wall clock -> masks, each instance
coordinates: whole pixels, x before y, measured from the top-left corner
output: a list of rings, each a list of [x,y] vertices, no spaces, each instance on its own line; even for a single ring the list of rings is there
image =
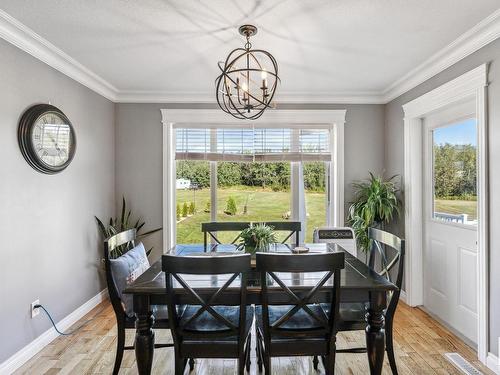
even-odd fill
[[[53,174],[60,172],[66,168],[71,162],[74,156],[76,148],[76,139],[74,130],[72,124],[62,111],[52,105],[46,104],[39,104],[31,107],[25,111],[20,120],[18,130],[18,140],[21,151],[27,162],[36,170],[42,173]]]

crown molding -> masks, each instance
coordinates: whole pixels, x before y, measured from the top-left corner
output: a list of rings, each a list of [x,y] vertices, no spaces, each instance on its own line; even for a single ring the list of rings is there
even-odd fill
[[[278,92],[276,98],[278,104],[294,103],[311,104],[386,104],[432,77],[500,37],[500,8],[448,45],[392,84],[384,90],[368,92],[358,92],[302,93]],[[183,92],[119,90],[110,83],[90,70],[26,26],[5,12],[0,9],[0,37],[36,58],[115,103],[215,103],[214,92]]]
[[[274,100],[278,105],[291,103],[296,104],[312,104],[316,103],[327,104],[384,104],[384,99],[380,93],[374,92],[349,92],[327,93],[297,93],[277,92]],[[117,93],[116,102],[123,103],[215,103],[214,92],[179,92],[157,91],[121,91]]]
[[[383,93],[384,101],[387,103],[403,94],[441,72],[500,37],[500,8],[489,16],[470,29],[448,45],[392,84]]]
[[[2,10],[0,8],[0,37],[41,61],[108,99],[114,102],[118,90],[108,82],[84,66],[61,50],[26,26]]]

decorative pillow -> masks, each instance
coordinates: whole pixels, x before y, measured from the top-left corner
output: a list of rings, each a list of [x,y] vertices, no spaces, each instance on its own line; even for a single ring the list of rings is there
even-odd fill
[[[130,317],[134,317],[133,306],[133,296],[129,294],[122,294],[123,290],[149,268],[150,266],[143,243],[139,243],[135,247],[116,259],[110,259],[110,269],[118,291],[118,293],[123,303],[126,314]]]

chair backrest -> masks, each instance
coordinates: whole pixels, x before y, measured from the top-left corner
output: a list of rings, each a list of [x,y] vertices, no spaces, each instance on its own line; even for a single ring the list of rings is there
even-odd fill
[[[357,248],[355,235],[353,229],[348,227],[321,227],[315,229],[313,233],[313,243],[335,243],[339,245],[353,255],[357,257]]]
[[[206,222],[201,224],[201,229],[204,234],[204,248],[206,252],[208,249],[208,236],[217,244],[223,243],[217,238],[217,232],[238,232],[236,237],[229,243],[236,244],[239,238],[242,231],[250,226],[250,222]]]
[[[236,244],[240,237],[242,231],[250,226],[251,222],[206,222],[201,224],[201,229],[204,234],[204,248],[206,252],[209,247],[208,243],[209,236],[217,245],[222,243],[217,236],[217,232],[237,232],[237,236],[229,244]],[[285,237],[281,242],[286,243],[294,235],[295,246],[299,244],[299,236],[301,229],[301,222],[289,221],[278,222],[264,222],[264,224],[271,226],[278,232],[282,231],[286,232]]]
[[[127,250],[135,246],[136,233],[136,229],[130,229],[111,236],[104,240],[104,257],[105,271],[108,290],[109,297],[118,320],[119,319],[125,319],[125,313],[118,289],[111,270],[110,260],[116,257],[114,253],[119,249],[123,250],[124,246]]]
[[[339,316],[340,272],[345,266],[345,255],[342,251],[338,253],[293,254],[257,253],[256,258],[257,270],[261,272],[262,302],[262,312],[264,333],[268,346],[273,335],[287,335],[296,337],[301,336],[324,334],[326,339],[334,337]],[[280,272],[292,277],[311,272],[325,272],[317,284],[307,288],[303,288],[299,291],[293,291],[290,284],[280,277]],[[284,328],[287,322],[297,313],[302,310],[316,322],[314,330],[297,330]],[[323,308],[311,308],[311,304],[318,302],[314,298],[320,290],[324,292],[325,288],[332,294],[331,303],[326,312]],[[290,309],[271,323],[269,317],[269,307],[273,305],[290,305]],[[275,293],[275,287],[270,293],[267,285],[271,282],[285,293]],[[333,283],[330,282],[333,276]]]
[[[238,345],[244,345],[244,334],[246,319],[247,272],[251,270],[251,254],[236,254],[238,255],[200,256],[188,256],[162,255],[162,268],[165,273],[166,279],[167,298],[169,317],[172,333],[176,342],[191,338],[221,338],[238,336]],[[225,275],[221,282],[221,286],[206,288],[193,288],[182,275]],[[221,328],[213,331],[194,331],[188,328],[207,318],[207,314],[218,323]],[[230,320],[217,311],[216,306],[226,306],[230,304],[236,305],[240,305],[238,323]],[[185,321],[180,324],[179,314],[180,306],[178,299],[179,294],[183,297],[182,304],[196,305],[200,308]],[[239,298],[228,300],[224,295],[228,293],[227,289],[238,277],[240,281]]]
[[[386,316],[392,317],[398,304],[402,284],[404,268],[405,248],[405,241],[393,234],[376,228],[368,228],[368,234],[371,244],[369,259],[369,266],[376,271],[382,276],[386,278],[397,286],[398,290],[391,292]]]
[[[282,231],[283,232],[289,232],[285,234],[285,238],[281,240],[281,243],[286,243],[293,235],[294,245],[299,245],[300,241],[300,232],[302,228],[302,223],[299,221],[281,221],[277,222],[265,222],[265,224],[274,228],[274,231],[278,232]]]

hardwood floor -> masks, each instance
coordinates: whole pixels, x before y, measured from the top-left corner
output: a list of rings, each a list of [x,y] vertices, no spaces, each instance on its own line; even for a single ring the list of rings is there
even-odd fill
[[[75,327],[97,314],[96,318],[74,335],[59,338],[54,341],[19,369],[15,374],[110,374],[113,367],[116,344],[115,320],[111,306],[106,302],[97,307],[78,323]],[[442,354],[449,352],[458,352],[485,374],[494,374],[477,361],[475,352],[454,335],[424,312],[401,303],[396,314],[394,330],[396,358],[399,374],[461,374]],[[311,358],[277,358],[272,360],[273,374],[324,374],[321,365],[319,372],[313,371]],[[337,354],[336,374],[369,374],[366,354]],[[236,363],[232,360],[197,360],[195,369],[191,374],[216,375],[235,374]],[[173,374],[173,349],[168,348],[155,351],[153,374]],[[338,334],[338,348],[353,346],[364,346],[364,332],[359,332]],[[126,351],[122,364],[120,374],[136,374],[134,351]],[[169,331],[156,331],[156,340],[166,342],[170,340]],[[258,374],[256,362],[253,358],[250,375]],[[127,333],[127,343],[132,343],[134,334],[130,329]],[[390,374],[390,368],[386,360],[383,374]]]

